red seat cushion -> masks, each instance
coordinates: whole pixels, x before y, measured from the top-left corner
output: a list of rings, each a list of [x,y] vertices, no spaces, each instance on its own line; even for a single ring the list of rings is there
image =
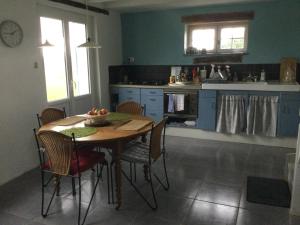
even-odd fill
[[[98,152],[90,150],[80,150],[79,152],[78,150],[79,167],[78,169],[77,160],[75,153],[73,154],[73,158],[71,162],[70,169],[70,175],[75,175],[79,173],[80,171],[80,173],[92,168],[92,167],[98,163],[102,164],[106,164],[105,155],[103,152]],[[45,170],[51,170],[50,167],[49,162],[47,162],[42,165],[42,169]]]

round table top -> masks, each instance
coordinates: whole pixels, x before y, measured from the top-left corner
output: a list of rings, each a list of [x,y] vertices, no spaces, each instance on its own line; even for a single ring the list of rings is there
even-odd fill
[[[132,131],[117,129],[123,125],[124,121],[115,121],[110,124],[111,125],[100,127],[95,127],[97,130],[97,132],[91,135],[85,137],[77,138],[76,139],[77,142],[85,142],[90,143],[90,142],[94,143],[99,142],[108,142],[125,139],[133,138],[144,134],[150,131],[152,127],[152,123],[140,129],[135,131]],[[50,130],[59,132],[60,131],[67,129],[81,127],[85,127],[84,121],[82,121],[75,124],[70,125],[66,126],[63,126],[55,124],[55,122],[44,125],[39,129],[39,131]],[[154,122],[151,118],[144,116],[128,114],[130,120],[144,120]]]

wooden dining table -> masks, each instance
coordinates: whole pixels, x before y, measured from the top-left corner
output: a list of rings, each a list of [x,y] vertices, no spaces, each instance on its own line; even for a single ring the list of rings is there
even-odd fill
[[[116,196],[117,200],[116,209],[120,208],[122,204],[122,179],[121,172],[122,168],[121,161],[121,154],[124,148],[124,145],[130,141],[140,136],[144,135],[151,130],[153,121],[151,118],[144,116],[128,114],[128,120],[146,120],[152,122],[138,130],[123,130],[119,128],[124,124],[124,121],[113,121],[106,126],[99,127],[95,127],[97,130],[97,132],[91,135],[84,137],[76,138],[76,142],[80,145],[90,145],[112,149],[113,156],[115,161],[115,170]],[[38,131],[47,130],[60,131],[72,128],[85,127],[85,120],[74,123],[68,125],[68,123],[62,124],[67,120],[71,121],[73,117],[67,117],[67,118],[47,124],[41,127]],[[79,115],[76,117],[84,119],[82,115]],[[60,121],[62,125],[60,125]]]

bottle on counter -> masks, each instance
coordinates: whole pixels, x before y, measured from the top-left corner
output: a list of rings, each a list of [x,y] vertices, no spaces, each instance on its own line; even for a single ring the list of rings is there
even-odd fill
[[[204,81],[206,79],[207,75],[207,71],[205,67],[204,65],[204,67],[200,72],[200,76],[202,81]]]
[[[215,75],[215,65],[213,64],[211,64],[211,70],[209,78],[212,79],[214,79]]]
[[[266,73],[264,69],[262,69],[260,75],[260,81],[262,81],[262,82],[266,80]]]
[[[200,83],[199,74],[198,76],[199,73],[198,72],[199,68],[195,69],[197,68],[193,68],[192,73],[192,77],[193,83],[197,84]]]

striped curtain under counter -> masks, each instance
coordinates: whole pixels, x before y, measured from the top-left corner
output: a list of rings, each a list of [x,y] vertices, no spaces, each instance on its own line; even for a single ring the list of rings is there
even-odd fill
[[[249,103],[247,113],[247,134],[251,134],[253,135],[257,134],[260,135],[264,135],[274,137],[276,136],[277,124],[278,99],[278,96],[250,96],[249,101]]]
[[[245,98],[244,96],[234,95],[223,95],[219,100],[219,107],[217,126],[217,132],[226,133],[237,134],[244,131],[246,126],[246,109]]]
[[[245,132],[249,135],[262,135],[276,137],[277,122],[278,100],[278,96],[250,96],[248,106],[246,100],[245,95],[222,95],[219,99],[219,108],[217,118],[217,125],[216,132],[235,134]]]

